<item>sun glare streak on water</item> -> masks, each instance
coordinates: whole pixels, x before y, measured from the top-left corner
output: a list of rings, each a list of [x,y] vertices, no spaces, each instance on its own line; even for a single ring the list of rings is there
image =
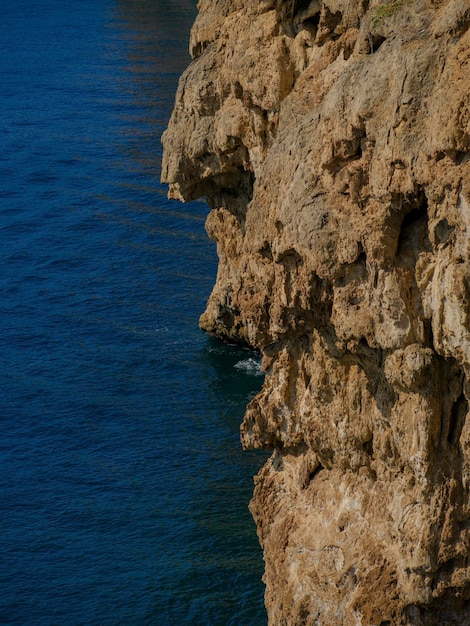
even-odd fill
[[[0,25],[0,139],[0,231],[3,262],[0,268],[0,317],[1,411],[0,538],[0,623],[17,626],[182,624],[262,626],[266,621],[262,600],[262,557],[247,506],[252,491],[252,478],[264,457],[240,451],[238,426],[246,403],[261,385],[257,361],[251,354],[214,342],[199,331],[196,324],[215,277],[216,255],[204,232],[205,204],[178,205],[166,199],[166,191],[160,184],[160,137],[168,121],[178,77],[189,60],[186,49],[189,28],[195,16],[195,2],[188,0],[86,0],[58,3],[51,0],[21,0],[3,7]]]

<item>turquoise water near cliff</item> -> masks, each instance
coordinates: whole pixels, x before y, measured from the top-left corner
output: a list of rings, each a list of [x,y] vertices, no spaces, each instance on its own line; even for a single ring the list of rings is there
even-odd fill
[[[202,203],[179,204],[167,201],[165,188],[160,185],[160,137],[170,113],[178,76],[188,62],[186,38],[195,14],[195,2],[188,0],[20,0],[3,4],[0,25],[0,220],[2,261],[0,265],[0,418],[2,427],[0,442],[0,623],[4,625],[147,625],[261,626],[267,622],[263,606],[262,557],[247,505],[253,488],[252,477],[263,463],[263,455],[240,451],[238,429],[245,405],[263,382],[253,354],[213,341],[198,330],[197,322],[216,275],[215,249],[203,231],[207,207]]]

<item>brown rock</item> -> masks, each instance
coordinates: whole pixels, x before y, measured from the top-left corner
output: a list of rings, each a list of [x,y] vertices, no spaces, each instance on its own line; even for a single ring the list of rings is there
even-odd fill
[[[274,449],[272,456],[257,478],[252,510],[266,557],[266,601],[270,625],[437,625],[470,623],[470,20],[467,0],[263,0],[203,0],[190,38],[194,60],[181,79],[172,118],[164,137],[163,179],[170,184],[170,196],[184,200],[205,196],[211,208],[206,229],[217,245],[220,260],[217,281],[200,324],[205,330],[260,348],[266,373],[263,389],[248,406],[242,429],[243,446]]]

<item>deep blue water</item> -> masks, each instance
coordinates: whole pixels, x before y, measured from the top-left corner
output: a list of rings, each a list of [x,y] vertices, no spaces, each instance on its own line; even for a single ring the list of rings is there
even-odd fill
[[[261,626],[267,622],[263,606],[262,557],[247,505],[253,488],[252,479],[264,458],[241,450],[238,431],[245,404],[263,382],[252,354],[207,338],[196,325],[216,276],[215,249],[203,231],[207,208],[203,202],[183,205],[166,200],[166,189],[160,185],[160,137],[170,113],[179,74],[188,62],[186,38],[196,10],[193,0],[19,0],[3,4],[0,25],[0,232],[0,375],[0,623],[4,625],[142,625]]]

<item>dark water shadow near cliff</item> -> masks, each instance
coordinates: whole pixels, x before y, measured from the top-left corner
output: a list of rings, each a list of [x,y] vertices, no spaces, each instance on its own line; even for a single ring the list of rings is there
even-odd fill
[[[260,388],[263,380],[256,355],[237,347],[229,346],[203,335],[204,340],[197,357],[196,377],[191,386],[199,385],[198,391],[192,394],[191,409],[186,415],[191,421],[178,420],[181,429],[176,451],[180,462],[186,469],[180,474],[186,478],[184,512],[179,510],[187,530],[187,554],[181,558],[176,547],[172,568],[177,575],[177,580],[167,581],[165,610],[171,624],[176,623],[182,614],[186,614],[185,623],[189,624],[228,625],[236,626],[240,624],[258,626],[267,623],[263,600],[264,588],[261,579],[263,572],[262,552],[257,539],[255,525],[248,510],[253,488],[253,477],[268,455],[255,451],[241,451],[239,428],[246,404]],[[204,411],[198,406],[202,400],[205,407]]]

